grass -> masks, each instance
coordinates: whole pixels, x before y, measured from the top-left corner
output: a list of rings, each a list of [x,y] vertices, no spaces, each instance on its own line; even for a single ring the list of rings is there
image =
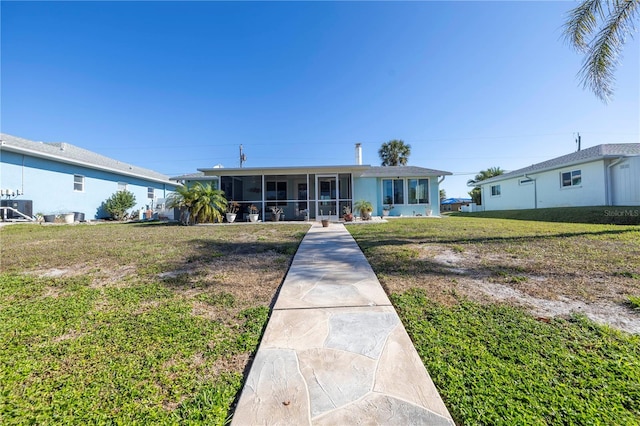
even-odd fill
[[[621,304],[627,296],[640,296],[640,281],[636,277],[640,275],[640,226],[578,224],[462,217],[450,217],[441,219],[397,219],[385,224],[349,227],[388,293],[402,292],[412,288],[425,288],[430,298],[443,303],[456,303],[454,292],[473,299],[482,298],[474,284],[478,280],[505,284],[532,297],[554,300],[565,297],[586,302],[604,301]]]
[[[480,217],[487,218],[510,219],[552,222],[583,223],[598,224],[640,225],[640,207],[636,206],[623,207],[601,206],[596,207],[574,207],[508,210],[467,213],[456,212],[448,214],[454,216]]]
[[[242,384],[243,372],[258,343],[269,314],[269,307],[308,225],[271,225],[181,227],[156,224],[110,224],[74,226],[16,225],[0,228],[0,424],[82,424],[86,423],[225,424]],[[640,298],[640,227],[634,226],[592,225],[453,217],[445,219],[399,219],[386,224],[349,227],[393,302],[455,420],[461,424],[640,424],[640,342],[638,336],[600,326],[581,316],[540,317],[509,301],[500,303],[477,283],[492,289],[507,288],[541,300],[558,301],[564,298],[609,304],[637,317]]]
[[[455,306],[447,307],[429,300],[421,289],[393,296],[393,301],[426,366],[457,423],[466,425],[479,424],[503,425],[518,424],[587,424],[632,425],[640,423],[640,336],[624,334],[607,327],[597,326],[583,317],[539,321],[519,309],[503,305],[483,305],[463,300]]]
[[[459,217],[439,219],[400,219],[381,224],[348,228],[364,252],[390,297],[446,404],[458,424],[472,425],[495,424],[640,424],[640,336],[596,324],[584,316],[562,315],[555,317],[543,316],[512,298],[514,291],[534,301],[552,306],[567,299],[607,305],[625,312],[631,318],[637,318],[638,311],[632,307],[640,301],[640,263],[640,228],[636,226],[573,224]],[[505,289],[508,298],[498,298],[500,291]]]
[[[2,266],[0,274],[0,424],[85,424],[106,423],[129,424],[224,424],[242,383],[243,371],[256,348],[269,315],[269,305],[307,226],[237,226],[189,227],[154,225],[111,224],[95,226],[56,226],[16,225],[2,229]]]

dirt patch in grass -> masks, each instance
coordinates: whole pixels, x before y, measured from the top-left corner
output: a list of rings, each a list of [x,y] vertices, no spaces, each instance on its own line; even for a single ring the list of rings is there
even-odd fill
[[[451,306],[463,298],[483,303],[499,302],[527,308],[533,315],[541,317],[565,316],[579,312],[593,320],[631,333],[640,333],[640,314],[629,308],[628,297],[640,294],[640,263],[640,228],[633,227],[478,219],[447,218],[439,221],[395,221],[389,224],[350,229],[367,256],[385,289],[391,294],[404,292],[413,288],[423,289],[431,299]]]

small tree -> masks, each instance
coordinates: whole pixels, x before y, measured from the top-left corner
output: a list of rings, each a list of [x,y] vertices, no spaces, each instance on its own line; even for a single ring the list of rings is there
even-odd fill
[[[470,186],[475,186],[469,193],[472,199],[472,202],[478,205],[482,205],[481,193],[481,189],[479,183],[490,178],[504,174],[504,170],[499,167],[492,167],[488,169],[483,170],[472,179],[468,180],[467,185]]]
[[[176,188],[175,192],[169,197],[168,204],[170,208],[179,208],[183,210],[181,217],[182,223],[187,225],[197,223],[222,221],[223,216],[228,204],[223,191],[214,188],[209,184],[204,184],[197,182],[191,187],[183,186]]]
[[[126,214],[127,210],[135,206],[136,202],[135,195],[131,192],[125,190],[123,191],[118,191],[105,201],[104,205],[104,209],[108,212],[111,217],[117,220],[123,220]]]
[[[447,198],[446,191],[444,189],[440,189],[439,192],[439,197],[440,201],[441,201]]]

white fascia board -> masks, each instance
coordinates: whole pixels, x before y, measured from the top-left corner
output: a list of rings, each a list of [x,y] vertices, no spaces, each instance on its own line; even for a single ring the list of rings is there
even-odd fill
[[[251,168],[199,168],[197,170],[206,174],[209,173],[219,176],[242,176],[284,174],[282,175],[305,174],[341,173],[353,173],[367,170],[372,166],[366,165],[347,165],[343,166],[309,166],[273,167]]]

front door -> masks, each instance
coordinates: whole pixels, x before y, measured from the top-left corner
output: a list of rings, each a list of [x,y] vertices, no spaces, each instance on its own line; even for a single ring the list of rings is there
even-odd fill
[[[324,219],[328,218],[329,220],[336,221],[338,217],[337,188],[337,175],[317,175],[316,180],[317,195],[316,210],[316,218],[320,219]]]

